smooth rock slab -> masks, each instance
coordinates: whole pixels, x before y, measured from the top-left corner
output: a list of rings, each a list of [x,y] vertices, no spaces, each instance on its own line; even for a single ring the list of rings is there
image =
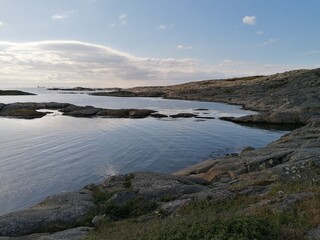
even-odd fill
[[[31,208],[24,210],[11,213],[0,217],[0,236],[20,236],[27,235],[39,232],[45,232],[47,228],[49,228],[54,225],[65,226],[69,227],[83,221],[87,213],[95,207],[90,191],[83,190],[82,192],[66,193],[59,194],[49,197],[39,204]]]

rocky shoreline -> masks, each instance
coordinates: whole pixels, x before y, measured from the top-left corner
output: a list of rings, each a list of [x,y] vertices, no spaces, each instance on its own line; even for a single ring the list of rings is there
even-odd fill
[[[246,148],[241,153],[206,161],[169,175],[153,173],[135,173],[110,177],[98,186],[88,186],[79,192],[59,194],[48,198],[38,205],[29,209],[8,214],[0,217],[0,235],[0,239],[81,239],[85,237],[89,239],[156,239],[157,234],[164,234],[162,225],[176,239],[195,239],[200,236],[205,236],[209,239],[235,239],[240,236],[244,239],[319,239],[320,221],[320,69],[294,71],[268,76],[261,76],[215,81],[204,81],[166,87],[146,87],[127,89],[125,95],[131,94],[137,96],[161,96],[166,98],[223,102],[242,105],[246,108],[259,111],[258,115],[224,119],[230,121],[249,124],[269,123],[274,124],[297,124],[304,125],[261,149]],[[87,236],[88,227],[95,227]],[[184,229],[185,224],[190,227]]]

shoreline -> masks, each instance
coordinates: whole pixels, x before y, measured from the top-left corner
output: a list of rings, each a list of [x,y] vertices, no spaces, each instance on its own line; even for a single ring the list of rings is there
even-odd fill
[[[257,124],[269,123],[274,124],[299,124],[304,125],[262,148],[256,150],[248,147],[238,154],[210,160],[194,165],[176,172],[171,175],[152,173],[134,173],[110,177],[97,186],[89,186],[77,192],[57,195],[50,197],[35,207],[6,215],[0,217],[0,235],[7,236],[27,235],[37,232],[46,226],[60,222],[73,227],[90,215],[91,225],[100,227],[94,222],[100,222],[107,217],[99,209],[104,201],[116,206],[120,206],[138,198],[156,201],[158,207],[151,210],[160,209],[165,212],[165,216],[170,216],[184,206],[200,200],[213,201],[227,201],[227,199],[235,199],[239,196],[268,196],[271,200],[266,202],[264,198],[256,200],[256,207],[261,206],[268,207],[275,211],[280,207],[290,210],[298,203],[319,196],[318,190],[314,192],[306,187],[302,192],[271,196],[272,189],[279,184],[297,184],[302,183],[317,186],[320,182],[320,110],[320,101],[318,97],[320,92],[320,69],[310,70],[292,71],[287,73],[229,80],[222,82],[215,82],[205,81],[166,87],[147,87],[128,89],[135,94],[140,95],[164,94],[171,99],[192,100],[202,94],[203,100],[216,98],[222,100],[221,95],[211,98],[207,97],[215,91],[211,85],[219,86],[219,91],[226,90],[224,98],[229,100],[225,103],[233,104],[240,98],[239,105],[261,113],[254,115],[225,119],[236,123]],[[261,91],[252,98],[248,95],[244,96],[254,86],[259,87],[258,83],[265,83],[269,86],[264,86],[265,91]],[[59,205],[57,217],[40,224],[35,220],[40,216],[48,218],[54,213]],[[297,83],[306,85],[297,89]],[[288,93],[278,99],[278,94]],[[145,207],[151,202],[143,202]],[[111,211],[108,216],[115,217]],[[7,226],[10,221],[10,227],[6,228],[1,226]],[[59,232],[62,228],[53,232]],[[14,221],[20,219],[18,223]]]

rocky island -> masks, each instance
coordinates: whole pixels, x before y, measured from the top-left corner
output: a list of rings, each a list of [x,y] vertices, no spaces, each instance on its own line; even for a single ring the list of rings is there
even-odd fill
[[[224,120],[249,124],[294,124],[300,127],[263,148],[255,150],[249,146],[240,152],[217,159],[211,159],[169,175],[139,172],[110,177],[100,184],[87,186],[78,192],[60,194],[47,198],[41,203],[28,209],[0,216],[0,240],[17,239],[204,239],[320,239],[320,69],[292,71],[268,76],[259,76],[221,80],[210,80],[165,87],[139,87],[125,90],[124,96],[160,97],[204,101],[212,101],[239,104],[245,108],[259,111],[259,115],[252,115],[239,118],[228,118]],[[78,109],[74,106],[64,106],[64,109],[76,108],[73,112],[95,109]],[[121,96],[122,92],[118,91],[112,96]],[[99,95],[107,95],[110,93],[99,93]]]
[[[30,102],[26,102],[22,103],[16,103],[4,104],[0,103],[0,117],[4,117],[26,119],[30,119],[41,118],[47,115],[52,110],[58,110],[62,115],[74,117],[81,117],[90,118],[94,117],[107,118],[133,118],[131,119],[151,117],[156,118],[190,118],[194,117],[196,118],[215,119],[212,117],[201,117],[196,114],[192,113],[181,113],[175,114],[168,116],[164,114],[158,113],[157,111],[149,109],[112,109],[98,108],[91,106],[78,106],[71,104],[67,103],[47,102],[42,103]],[[40,110],[50,110],[48,111],[38,111]]]
[[[35,95],[35,94],[22,91],[16,90],[0,90],[0,96],[7,96],[22,95]]]

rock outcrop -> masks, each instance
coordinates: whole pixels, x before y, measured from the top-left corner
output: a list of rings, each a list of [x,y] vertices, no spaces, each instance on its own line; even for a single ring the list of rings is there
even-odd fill
[[[28,102],[24,103],[18,103],[4,104],[0,103],[0,116],[5,117],[18,118],[29,119],[40,118],[46,115],[48,113],[37,111],[43,109],[54,110],[58,110],[63,115],[75,117],[85,117],[89,118],[94,117],[119,118],[144,118],[149,117],[160,118],[169,117],[166,115],[161,114],[154,110],[146,109],[110,109],[98,108],[91,106],[77,106],[72,104],[51,102],[45,103],[39,103]],[[179,113],[170,117],[175,118],[185,118],[196,117],[197,115],[190,113]]]
[[[24,210],[8,214],[0,217],[0,236],[20,236],[27,235],[39,232],[47,232],[63,230],[67,228],[71,228],[83,223],[88,213],[95,208],[93,201],[92,193],[86,189],[79,192],[69,193],[63,193],[49,197],[39,204],[31,208]]]

